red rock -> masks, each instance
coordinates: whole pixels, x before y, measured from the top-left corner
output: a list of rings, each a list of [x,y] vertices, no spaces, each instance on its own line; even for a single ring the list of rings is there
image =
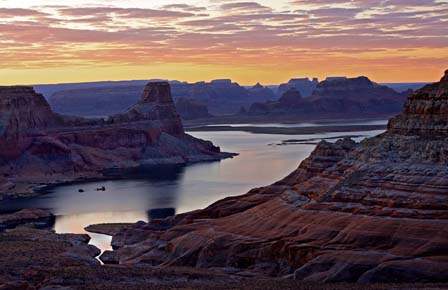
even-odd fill
[[[0,215],[0,231],[5,230],[3,229],[18,227],[16,226],[27,224],[32,224],[39,225],[43,227],[50,227],[54,222],[54,217],[52,213],[48,211],[39,209],[24,209],[15,213]]]
[[[448,282],[448,157],[448,132],[444,130],[448,114],[443,108],[448,105],[446,75],[440,83],[427,86],[409,97],[405,110],[399,117],[392,119],[387,132],[358,144],[346,139],[333,144],[323,142],[289,177],[271,186],[253,190],[245,196],[229,198],[218,202],[206,209],[171,218],[166,229],[139,225],[128,227],[115,237],[119,248],[115,256],[121,263],[138,263],[165,266],[186,266],[204,268],[238,268],[242,271],[278,276],[294,273],[296,279],[311,282],[361,282],[365,283],[384,282]]]
[[[169,84],[165,82],[156,82],[147,85],[139,102],[122,114],[112,116],[106,119],[88,119],[58,115],[52,111],[42,95],[35,93],[31,87],[0,87],[0,110],[2,118],[0,122],[0,175],[8,175],[7,179],[0,188],[11,191],[10,181],[25,183],[31,182],[50,183],[60,179],[67,181],[83,177],[102,177],[105,169],[124,169],[149,164],[181,163],[216,160],[231,157],[231,154],[221,153],[219,148],[210,143],[185,134],[182,123],[173,103]]]

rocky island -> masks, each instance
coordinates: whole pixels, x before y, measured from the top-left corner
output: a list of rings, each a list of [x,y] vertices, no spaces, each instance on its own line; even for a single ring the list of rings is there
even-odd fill
[[[30,194],[36,185],[56,183],[92,178],[104,178],[106,170],[122,170],[145,166],[165,164],[182,164],[201,161],[214,161],[233,156],[233,154],[224,153],[210,142],[201,140],[186,134],[172,98],[169,84],[165,82],[153,82],[147,84],[140,100],[124,113],[110,116],[105,118],[91,119],[61,115],[53,112],[44,97],[34,91],[32,87],[0,87],[0,197],[7,195]]]

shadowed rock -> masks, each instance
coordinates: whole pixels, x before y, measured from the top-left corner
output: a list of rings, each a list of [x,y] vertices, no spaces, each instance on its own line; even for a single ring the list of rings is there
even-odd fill
[[[334,143],[322,142],[308,158],[289,176],[273,185],[253,190],[244,196],[227,198],[212,205],[208,208],[166,219],[164,229],[151,222],[127,227],[114,236],[113,243],[118,249],[114,257],[122,264],[136,263],[166,266],[187,266],[199,268],[235,268],[246,273],[270,276],[294,275],[295,279],[307,282],[359,282],[366,283],[389,282],[448,282],[448,258],[448,133],[444,127],[448,119],[447,76],[438,83],[427,86],[410,96],[402,114],[391,120],[388,130],[383,134],[366,140],[359,144],[347,139]]]
[[[311,119],[322,118],[337,118],[348,119],[352,118],[389,117],[400,112],[407,96],[409,92],[403,93],[398,93],[392,89],[372,82],[366,77],[360,77],[356,78],[336,78],[327,80],[319,83],[313,91],[310,97],[302,98],[297,96],[296,90],[293,86],[291,91],[284,89],[282,97],[277,102],[256,103],[252,105],[249,111],[249,115],[290,116],[294,116],[297,118],[307,118]]]
[[[64,116],[52,112],[42,95],[35,93],[31,87],[0,87],[0,175],[7,176],[5,180],[1,181],[0,188],[8,191],[23,190],[23,186],[15,188],[9,183],[28,184],[31,189],[33,183],[49,183],[74,180],[80,178],[93,178],[103,177],[103,173],[110,169],[125,169],[154,164],[181,164],[189,162],[208,161],[231,157],[231,154],[221,153],[219,148],[210,143],[185,134],[183,126],[172,99],[169,84],[165,82],[156,82],[147,84],[140,100],[126,112],[103,119],[92,119]]]

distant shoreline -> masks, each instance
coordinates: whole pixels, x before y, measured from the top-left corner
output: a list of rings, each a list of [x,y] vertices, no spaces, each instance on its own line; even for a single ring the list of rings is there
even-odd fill
[[[184,129],[188,132],[230,132],[241,131],[256,134],[264,134],[287,135],[298,135],[319,134],[326,133],[349,132],[384,130],[387,128],[387,125],[336,125],[334,126],[320,126],[298,127],[267,127],[245,126],[208,126],[188,127]]]

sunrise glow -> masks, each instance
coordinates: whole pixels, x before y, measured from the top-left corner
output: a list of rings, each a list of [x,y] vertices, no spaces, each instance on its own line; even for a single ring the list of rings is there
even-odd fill
[[[448,58],[448,0],[388,0],[384,1],[362,0],[297,0],[218,1],[196,0],[185,1],[167,0],[149,1],[125,0],[103,1],[68,0],[63,2],[54,0],[36,0],[20,1],[2,0],[0,6],[0,84],[22,84],[158,78],[194,81],[218,78],[231,78],[243,84],[263,83],[272,84],[283,82],[291,78],[305,76],[322,78],[330,75],[367,76],[378,82],[436,81],[446,67]]]

